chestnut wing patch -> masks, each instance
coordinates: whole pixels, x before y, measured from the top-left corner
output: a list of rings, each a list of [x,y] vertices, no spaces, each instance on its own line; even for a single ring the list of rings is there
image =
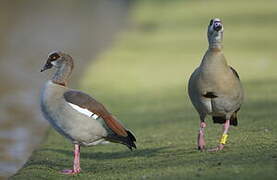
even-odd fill
[[[124,136],[124,137],[128,136],[127,132],[123,126],[119,121],[117,121],[115,117],[110,113],[108,111],[103,105],[87,94],[84,93],[80,91],[71,90],[64,93],[64,97],[67,102],[84,109],[90,112],[86,112],[87,113],[91,112],[92,113],[95,115],[100,116],[105,122],[108,127],[115,133],[120,136]]]

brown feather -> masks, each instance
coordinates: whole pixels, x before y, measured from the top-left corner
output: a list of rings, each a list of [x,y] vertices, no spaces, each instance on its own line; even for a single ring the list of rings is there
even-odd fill
[[[117,135],[126,137],[128,135],[125,128],[120,123],[111,113],[109,113],[107,109],[100,103],[90,96],[82,92],[78,91],[71,90],[66,92],[65,91],[64,96],[65,100],[73,104],[75,104],[83,108],[87,109],[92,112],[103,118],[103,119],[109,128],[111,128]]]
[[[240,78],[237,72],[233,67],[229,66],[235,76],[239,79],[240,79]]]
[[[121,136],[127,137],[126,136],[128,135],[124,127],[118,122],[114,116],[110,115],[111,116],[105,116],[107,117],[103,118],[109,128],[110,128],[117,134]]]

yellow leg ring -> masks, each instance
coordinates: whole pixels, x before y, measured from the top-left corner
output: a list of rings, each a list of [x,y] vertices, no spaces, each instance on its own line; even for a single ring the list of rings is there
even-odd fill
[[[220,140],[220,144],[224,144],[222,145],[226,144],[228,136],[228,134],[223,134]]]

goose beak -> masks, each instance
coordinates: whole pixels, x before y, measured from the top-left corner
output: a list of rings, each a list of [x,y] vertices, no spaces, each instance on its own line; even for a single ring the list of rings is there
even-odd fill
[[[39,71],[42,72],[53,67],[53,66],[50,61],[47,61],[43,68]]]

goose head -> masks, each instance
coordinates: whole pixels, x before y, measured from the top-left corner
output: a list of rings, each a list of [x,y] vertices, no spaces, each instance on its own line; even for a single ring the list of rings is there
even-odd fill
[[[209,44],[211,45],[215,45],[221,43],[223,39],[223,32],[224,30],[222,22],[219,18],[213,18],[215,19],[211,19],[208,27],[208,32],[207,32]]]
[[[44,71],[50,69],[53,67],[58,68],[58,69],[62,67],[63,65],[67,65],[71,66],[72,69],[73,67],[73,61],[72,57],[66,54],[61,52],[62,51],[55,51],[50,53],[49,52],[47,60],[45,64],[41,70],[42,73]]]

